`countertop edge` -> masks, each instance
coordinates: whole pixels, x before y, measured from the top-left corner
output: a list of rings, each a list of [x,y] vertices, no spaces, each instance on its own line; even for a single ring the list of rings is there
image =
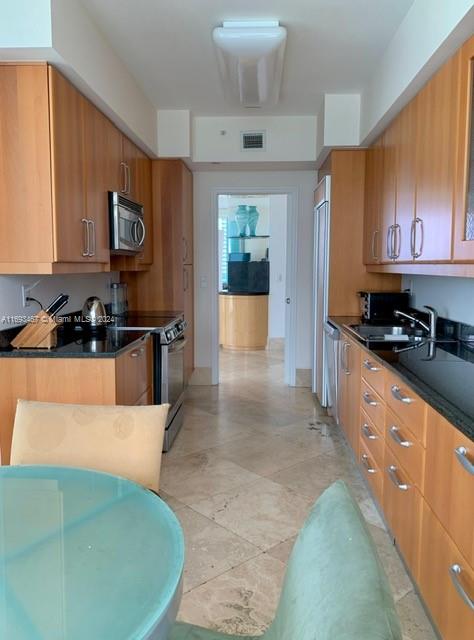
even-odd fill
[[[385,367],[396,375],[410,386],[428,405],[442,416],[464,435],[474,442],[474,421],[463,412],[416,376],[406,371],[401,371],[379,356],[376,351],[370,349],[350,331],[344,326],[352,320],[356,322],[360,321],[360,318],[344,318],[344,322],[341,318],[330,316],[329,321],[348,337],[358,344],[363,350]]]

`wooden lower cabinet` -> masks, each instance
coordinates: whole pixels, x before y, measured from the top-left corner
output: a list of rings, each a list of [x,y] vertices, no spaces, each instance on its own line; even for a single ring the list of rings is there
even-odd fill
[[[427,405],[416,393],[397,376],[390,371],[385,370],[385,386],[384,397],[388,407],[392,410],[394,414],[406,424],[421,443],[426,446],[426,419]]]
[[[267,347],[268,333],[268,295],[242,295],[220,294],[220,315],[219,322],[223,348],[238,351],[263,350]]]
[[[359,446],[359,413],[358,408],[359,404],[361,380],[360,373],[360,364],[361,350],[357,343],[345,336],[341,342],[338,370],[339,389],[338,394],[338,412],[339,422],[345,433],[347,438],[357,457]]]
[[[385,416],[385,404],[381,396],[375,392],[376,391],[369,386],[363,377],[360,384],[360,404],[378,429],[383,432]]]
[[[79,358],[25,357],[0,358],[0,386],[2,390],[0,397],[0,446],[3,464],[9,464],[12,435],[17,399],[23,399],[50,402],[86,404],[112,405],[116,404],[133,405],[137,403],[152,385],[151,370],[151,341],[149,338],[135,345],[117,357],[83,357]]]
[[[361,466],[362,472],[379,504],[382,504],[383,498],[383,485],[384,481],[382,469],[379,466],[376,461],[376,457],[366,444],[366,440],[361,437],[359,445],[359,462]]]
[[[388,446],[412,479],[418,488],[423,492],[425,461],[425,451],[421,444],[406,426],[387,408],[385,423],[385,439]]]
[[[474,571],[425,501],[423,508],[422,539],[421,545],[419,577],[418,581],[422,595],[441,634],[443,640],[471,640],[474,636]],[[465,507],[470,508],[466,503]]]
[[[424,492],[427,501],[460,550],[470,563],[474,567],[474,443],[455,428],[436,412],[430,409],[428,413],[428,425],[426,457],[425,487]]]
[[[418,580],[422,506],[422,496],[405,470],[390,449],[386,446],[384,465],[383,498],[383,510],[389,526],[395,538],[396,543],[402,554],[414,578]]]

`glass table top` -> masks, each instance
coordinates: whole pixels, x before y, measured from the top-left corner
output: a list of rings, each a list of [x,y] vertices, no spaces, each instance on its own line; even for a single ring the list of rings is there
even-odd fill
[[[174,514],[159,497],[136,484],[108,474],[72,468],[39,466],[12,467],[4,466],[0,468],[0,637],[18,640],[80,640],[89,639],[112,640],[150,638],[164,620],[174,619],[179,601],[184,558],[184,542],[181,528]]]

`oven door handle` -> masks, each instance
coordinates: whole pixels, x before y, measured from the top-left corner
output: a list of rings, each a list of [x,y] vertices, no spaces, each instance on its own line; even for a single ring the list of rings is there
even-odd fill
[[[168,353],[173,353],[178,352],[184,349],[184,348],[187,343],[187,339],[185,338],[181,338],[171,343],[168,347]]]

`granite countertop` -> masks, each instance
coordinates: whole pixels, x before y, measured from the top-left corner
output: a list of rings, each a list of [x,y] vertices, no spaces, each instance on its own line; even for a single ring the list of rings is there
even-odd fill
[[[435,346],[424,343],[416,348],[399,353],[393,352],[393,345],[388,345],[384,348],[369,348],[359,339],[360,346],[382,364],[396,374],[408,385],[429,405],[443,416],[465,435],[474,441],[474,349],[456,340],[435,342]],[[330,322],[351,338],[357,338],[348,330],[345,325],[360,323],[360,317],[338,317],[329,317]]]
[[[60,329],[58,333],[58,343],[55,348],[47,349],[16,349],[10,346],[5,337],[0,344],[0,357],[21,358],[115,358],[125,351],[142,341],[149,332],[145,330],[129,331],[121,331],[107,330],[95,336],[88,335],[84,336],[80,333],[66,332]]]

